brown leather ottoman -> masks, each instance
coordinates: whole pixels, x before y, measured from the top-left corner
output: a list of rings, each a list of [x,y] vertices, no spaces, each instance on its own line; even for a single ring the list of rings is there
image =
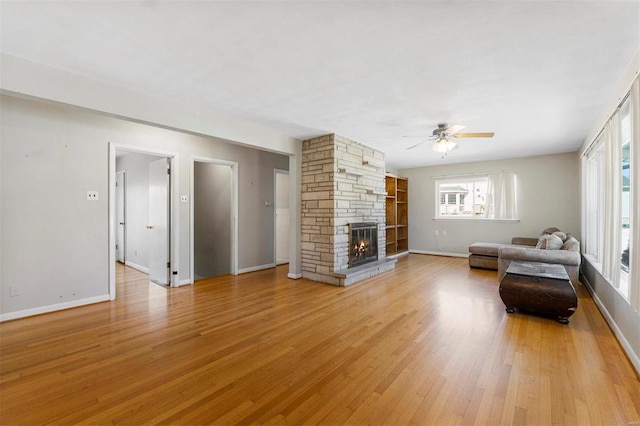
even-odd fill
[[[499,293],[508,313],[513,313],[517,309],[554,316],[558,322],[565,324],[569,322],[568,318],[577,310],[577,294],[563,266],[545,263],[512,261],[500,283]]]

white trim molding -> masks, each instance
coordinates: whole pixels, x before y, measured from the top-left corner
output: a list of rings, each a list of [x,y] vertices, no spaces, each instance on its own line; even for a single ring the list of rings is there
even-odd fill
[[[260,265],[246,268],[242,268],[238,270],[238,274],[242,274],[257,271],[266,269],[275,268],[277,264],[273,263],[268,264]]]
[[[597,293],[593,288],[591,284],[585,276],[581,274],[581,280],[589,292],[596,305],[602,314],[605,320],[614,333],[620,344],[623,348],[627,356],[635,369],[637,374],[640,375],[640,356],[634,350],[624,335],[607,309],[605,304],[602,302]]]
[[[481,217],[476,218],[472,217],[435,217],[431,220],[435,221],[452,222],[460,221],[473,222],[510,222],[515,223],[520,222],[520,219],[496,219]]]
[[[18,319],[36,315],[48,313],[73,308],[108,301],[110,300],[110,294],[82,299],[51,305],[44,306],[18,311],[0,314],[0,322]]]
[[[419,254],[429,255],[442,256],[449,257],[468,258],[469,254],[454,253],[442,252],[432,251],[418,250],[410,249],[409,251],[410,253]]]
[[[172,266],[170,273],[170,284],[173,288],[178,286],[178,276],[171,273],[179,266],[179,178],[179,156],[177,152],[163,150],[150,147],[124,144],[109,141],[109,158],[108,173],[109,191],[108,214],[108,254],[109,273],[108,280],[110,300],[116,299],[115,258],[115,193],[116,171],[116,152],[120,151],[156,155],[168,158],[170,162],[170,168],[172,176],[170,180],[170,262]]]
[[[125,265],[132,268],[144,273],[147,274],[149,273],[149,269],[146,267],[142,266],[130,261],[125,260]]]

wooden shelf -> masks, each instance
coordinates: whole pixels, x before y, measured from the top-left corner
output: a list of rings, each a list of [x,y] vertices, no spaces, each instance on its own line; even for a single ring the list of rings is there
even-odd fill
[[[386,209],[386,252],[387,256],[408,250],[408,179],[401,177],[388,174],[385,179],[385,188],[387,193],[385,205]]]

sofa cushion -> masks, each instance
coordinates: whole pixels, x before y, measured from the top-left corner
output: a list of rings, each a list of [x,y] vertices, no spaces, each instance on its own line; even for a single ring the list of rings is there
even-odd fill
[[[529,246],[535,247],[538,241],[538,238],[532,237],[513,237],[511,243],[512,245],[516,245]]]
[[[480,255],[498,257],[498,251],[500,246],[505,245],[498,243],[488,243],[480,242],[478,243],[474,243],[469,246],[469,252],[473,254]]]
[[[563,245],[563,241],[559,236],[551,234],[545,234],[540,237],[536,246],[537,249],[550,250],[557,250],[561,249]]]
[[[567,238],[567,239],[562,246],[562,250],[579,251],[580,249],[580,243],[575,237],[571,236]]]

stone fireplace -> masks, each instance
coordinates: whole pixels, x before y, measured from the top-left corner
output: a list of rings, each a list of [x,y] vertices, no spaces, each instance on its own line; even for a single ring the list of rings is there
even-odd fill
[[[395,260],[386,259],[385,242],[385,165],[383,153],[338,135],[332,134],[303,141],[302,153],[301,200],[301,244],[302,274],[304,278],[336,285],[345,286],[365,279],[395,267]],[[355,244],[352,233],[361,223],[368,223],[370,241],[359,255],[355,255]],[[350,254],[357,258],[354,264]],[[375,235],[370,231],[375,228]]]

